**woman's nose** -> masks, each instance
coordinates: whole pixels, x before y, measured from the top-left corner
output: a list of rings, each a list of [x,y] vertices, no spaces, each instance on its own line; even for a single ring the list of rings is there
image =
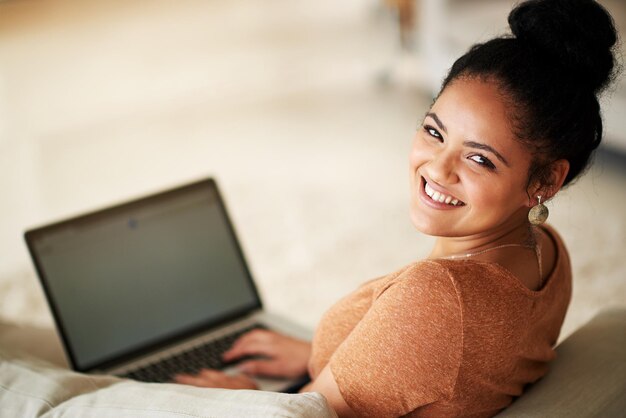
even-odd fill
[[[450,150],[441,150],[440,152],[433,154],[431,159],[427,166],[427,174],[432,180],[442,185],[455,183],[459,180],[456,168],[456,164],[458,157],[455,153]]]

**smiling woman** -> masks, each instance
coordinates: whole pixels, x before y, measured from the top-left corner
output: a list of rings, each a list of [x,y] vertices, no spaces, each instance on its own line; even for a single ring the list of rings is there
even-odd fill
[[[593,0],[533,0],[519,4],[508,17],[513,34],[476,45],[454,63],[439,94],[414,138],[409,160],[411,200],[410,217],[417,231],[438,237],[428,259],[412,263],[386,276],[368,282],[333,306],[320,321],[312,346],[264,330],[243,336],[227,354],[229,360],[250,355],[266,357],[243,362],[241,368],[251,374],[294,375],[302,372],[307,361],[311,383],[303,388],[323,393],[340,416],[491,417],[509,405],[526,387],[547,372],[571,296],[571,270],[568,252],[554,228],[538,225],[547,213],[543,204],[583,172],[602,138],[602,120],[597,96],[614,77],[615,29],[610,15]],[[184,377],[179,381],[208,386],[248,387],[249,381],[206,372],[194,378]]]

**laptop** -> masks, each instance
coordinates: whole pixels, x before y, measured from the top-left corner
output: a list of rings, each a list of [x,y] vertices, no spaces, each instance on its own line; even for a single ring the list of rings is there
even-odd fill
[[[284,318],[265,311],[215,179],[204,180],[27,231],[25,239],[54,318],[70,365],[78,372],[112,374],[150,382],[168,382],[177,373],[194,373],[205,367],[234,372],[234,366],[221,363],[221,356],[241,334],[255,328],[271,329],[299,338],[310,338],[309,331]],[[262,390],[283,391],[295,382],[289,380],[260,378],[255,380]]]

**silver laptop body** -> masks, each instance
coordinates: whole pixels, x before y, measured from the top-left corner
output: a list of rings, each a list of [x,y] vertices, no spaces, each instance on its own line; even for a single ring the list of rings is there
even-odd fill
[[[75,371],[89,373],[105,373],[132,377],[134,371],[145,370],[174,358],[181,362],[182,354],[197,351],[208,343],[257,325],[300,338],[310,339],[310,332],[286,319],[265,311],[215,181],[210,178],[198,182],[27,231],[25,239],[57,326],[69,363]],[[291,386],[293,381],[278,379],[256,379],[260,389],[279,391]],[[235,370],[227,366],[223,368],[228,374]]]

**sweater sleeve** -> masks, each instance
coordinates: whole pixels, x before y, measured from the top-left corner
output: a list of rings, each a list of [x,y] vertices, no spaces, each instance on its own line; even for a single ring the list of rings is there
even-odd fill
[[[378,292],[371,307],[354,329],[332,355],[329,366],[345,401],[361,417],[381,417],[402,416],[424,405],[451,397],[453,392],[462,356],[462,318],[459,300],[454,284],[446,269],[435,262],[422,262],[409,269]]]

